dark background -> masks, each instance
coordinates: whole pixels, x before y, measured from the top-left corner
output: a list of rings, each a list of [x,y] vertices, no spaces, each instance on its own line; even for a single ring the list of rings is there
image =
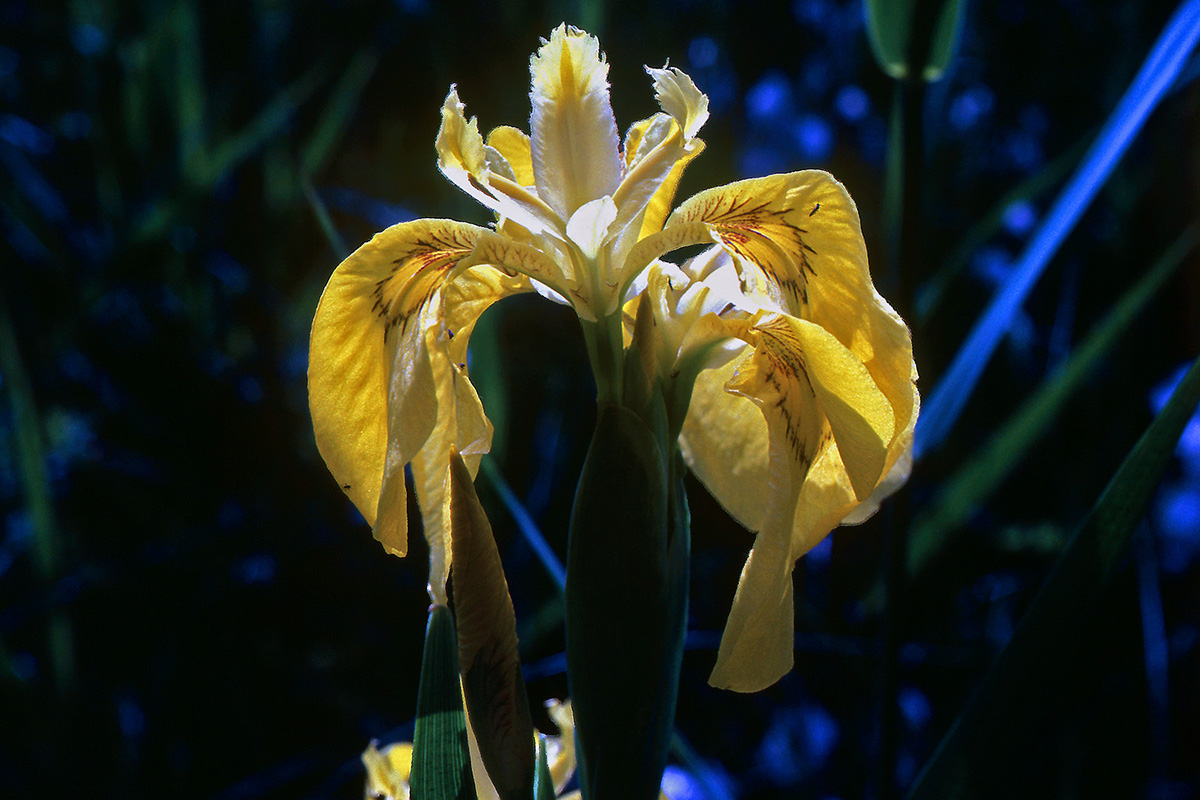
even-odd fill
[[[0,6],[0,648],[0,794],[6,797],[345,798],[362,793],[358,754],[369,741],[410,737],[427,600],[421,537],[405,561],[386,556],[330,477],[314,447],[305,396],[308,327],[323,284],[343,255],[386,224],[428,215],[485,223],[487,214],[437,174],[433,145],[441,103],[452,82],[484,131],[502,123],[528,128],[528,57],[564,18],[602,37],[619,128],[657,111],[643,64],[681,66],[711,98],[706,151],[689,169],[679,196],[743,177],[811,167],[830,169],[858,201],[877,283],[911,324],[926,395],[1166,23],[1170,2],[969,2],[957,60],[927,95],[921,267],[898,281],[881,231],[892,83],[870,57],[859,2],[730,3],[651,0],[636,3],[240,2],[3,2]],[[714,691],[705,682],[750,539],[695,482],[689,485],[694,520],[693,603],[677,725],[697,754],[674,775],[676,789],[692,778],[738,798],[879,796],[911,782],[1002,645],[1061,547],[1154,414],[1157,395],[1200,344],[1200,272],[1194,252],[1006,480],[904,596],[895,757],[880,746],[881,612],[868,599],[882,572],[884,532],[920,510],[1192,220],[1200,207],[1196,64],[1161,105],[1041,280],[947,444],[919,464],[902,501],[861,527],[841,530],[797,567],[797,669],[769,690],[750,697]],[[1038,726],[1029,732],[1012,784],[1031,797],[1194,797],[1200,790],[1200,563],[1200,423],[1194,422],[1122,569],[1086,622],[1087,634]],[[481,323],[471,365],[498,431],[495,461],[562,557],[571,495],[595,410],[586,357],[570,310],[528,296],[499,304]],[[480,481],[515,600],[532,703],[563,694],[561,604],[489,482]],[[935,275],[949,276],[939,305],[922,313],[895,286],[927,288]]]

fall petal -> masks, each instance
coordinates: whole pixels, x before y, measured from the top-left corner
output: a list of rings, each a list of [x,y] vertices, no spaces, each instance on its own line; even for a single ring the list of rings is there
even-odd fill
[[[772,685],[793,667],[794,609],[792,573],[794,560],[787,545],[771,533],[764,531],[758,537],[742,572],[731,612],[722,637],[715,666],[708,681],[714,687],[743,692],[758,691]]]
[[[396,379],[424,395],[407,427],[407,438],[395,432],[396,445],[415,452],[433,426],[436,413],[429,408],[436,404],[428,359],[409,359],[406,375],[392,373],[399,350],[424,351],[423,314],[440,289],[447,273],[470,252],[483,229],[450,221],[422,220],[396,225],[380,233],[345,260],[333,273],[318,305],[310,338],[309,383],[310,406],[318,448],[338,483],[372,526],[376,521],[389,446],[387,402],[390,384]],[[406,525],[388,533],[389,548],[401,553],[406,550]]]
[[[830,333],[813,323],[780,315],[777,323],[787,325],[798,341],[808,376],[822,410],[829,421],[830,428],[857,496],[863,500],[873,491],[882,474],[894,431],[893,411],[890,404],[874,382],[864,365]]]
[[[696,476],[732,517],[749,530],[761,530],[771,490],[767,480],[768,462],[768,428],[761,410],[748,398],[730,393],[724,388],[739,365],[734,361],[721,367],[701,372],[696,379],[679,443],[686,462]]]
[[[317,310],[310,340],[309,389],[311,410],[318,447],[339,484],[373,527],[373,532],[388,551],[402,556],[407,550],[407,506],[404,467],[413,462],[416,486],[432,551],[443,550],[444,485],[449,456],[435,453],[454,444],[473,467],[490,442],[490,426],[464,369],[469,334],[479,314],[499,297],[529,289],[528,281],[490,266],[461,267],[488,230],[447,220],[420,220],[394,226],[380,233],[343,262],[330,279]],[[444,569],[437,567],[430,578],[436,592],[444,583]]]

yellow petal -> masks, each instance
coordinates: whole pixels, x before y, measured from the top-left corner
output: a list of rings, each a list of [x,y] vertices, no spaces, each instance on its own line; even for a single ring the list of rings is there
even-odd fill
[[[912,441],[909,432],[915,423],[919,405],[909,330],[872,285],[857,209],[843,186],[823,171],[806,171],[739,182],[700,193],[686,201],[669,219],[663,234],[677,226],[686,230],[699,223],[708,225],[717,241],[738,258],[746,293],[771,301],[765,304],[816,324],[830,333],[861,361],[892,408],[894,433],[885,459],[884,474],[897,476],[889,485],[897,486],[904,471],[895,469]]]
[[[608,236],[610,228],[617,217],[617,208],[611,197],[605,196],[582,204],[572,215],[567,224],[567,235],[579,248],[587,259],[594,260]]]
[[[447,272],[472,249],[481,229],[448,221],[424,220],[396,225],[380,233],[345,260],[333,273],[318,305],[310,338],[309,397],[317,445],[333,476],[372,526],[376,520],[388,441],[387,394],[391,368],[390,353],[400,336],[412,335],[420,326],[414,322],[429,299],[436,294]],[[390,538],[390,547],[401,554],[406,550],[406,526]],[[433,422],[429,414],[412,425],[422,442]]]
[[[556,792],[561,792],[574,774],[576,769],[574,722],[570,700],[562,702],[552,699],[545,703],[547,714],[558,729],[558,736],[547,736],[547,758],[549,768]]]
[[[482,264],[497,267],[513,274],[520,274],[544,284],[573,304],[577,311],[586,318],[594,318],[594,314],[588,309],[586,300],[579,288],[584,276],[576,275],[569,260],[565,258],[556,260],[542,250],[531,245],[514,241],[500,234],[488,232],[480,238],[474,253],[463,264],[464,268]]]
[[[743,692],[752,692],[767,688],[788,672],[793,664],[794,612],[792,572],[794,561],[787,543],[779,539],[778,532],[765,531],[760,533],[742,571],[732,609],[721,640],[716,663],[708,681],[714,687]]]
[[[562,236],[562,221],[536,194],[518,183],[516,169],[511,162],[505,162],[514,174],[510,177],[492,171],[488,163],[488,152],[475,119],[466,120],[465,108],[453,86],[442,107],[442,122],[435,142],[439,170],[452,182],[477,201],[530,231]],[[506,145],[506,135],[502,134],[499,143]]]
[[[426,479],[416,482],[432,550],[441,548],[443,503],[432,485],[443,484],[449,457],[429,455],[448,443],[471,455],[475,467],[490,438],[490,428],[464,370],[467,339],[476,317],[498,297],[528,289],[528,282],[486,265],[456,272],[458,267],[474,249],[486,229],[446,220],[420,220],[389,227],[357,250],[334,271],[318,306],[310,339],[309,394],[317,446],[338,483],[363,514],[386,549],[401,556],[407,551],[407,509],[404,468],[411,460]]]
[[[710,683],[719,687],[752,692],[770,685],[791,668],[793,619],[791,574],[795,560],[828,533],[855,505],[856,498],[869,496],[880,479],[893,433],[892,410],[859,360],[819,326],[785,315],[761,312],[742,334],[755,345],[753,353],[740,362],[726,388],[754,401],[765,423],[768,460],[765,478],[759,473],[760,486],[748,488],[751,496],[765,507],[758,535],[742,575]],[[689,441],[688,455],[695,461],[695,447],[713,442],[728,449],[736,446],[729,432],[723,431],[699,442]],[[762,453],[761,433],[752,430],[743,445]],[[735,481],[717,479],[717,492],[741,489]],[[701,406],[700,413],[710,417],[722,417]],[[719,493],[717,497],[727,504],[732,500]],[[720,403],[710,393],[709,403]]]
[[[744,277],[755,282],[766,281],[764,289],[785,312],[804,317],[808,281],[823,269],[841,269],[848,252],[859,254],[865,266],[865,251],[860,230],[843,226],[827,230],[822,242],[830,247],[826,252],[818,251],[810,239],[810,226],[826,223],[824,213],[832,195],[850,200],[844,190],[824,172],[808,171],[746,180],[702,192],[685,201],[668,220],[666,228],[678,224],[701,222],[710,226],[717,239],[736,256],[744,269],[756,270],[758,274]]]
[[[685,153],[673,163],[670,173],[658,187],[653,196],[647,204],[639,239],[661,230],[673,203],[675,194],[685,169],[691,161],[704,151],[705,145],[702,140],[695,139]]]
[[[614,193],[621,178],[617,128],[611,107],[607,79],[608,66],[601,57],[597,38],[563,24],[552,32],[551,37],[531,59],[531,140],[533,168],[538,195],[565,221],[583,204]]]
[[[770,324],[788,328],[798,343],[808,375],[819,405],[829,421],[830,428],[857,497],[864,499],[873,491],[882,474],[894,430],[894,420],[891,405],[876,385],[863,364],[829,332],[810,322],[779,315]]]
[[[516,182],[520,185],[528,187],[534,184],[530,139],[522,130],[508,126],[501,126],[492,130],[487,136],[487,146],[492,147],[502,155],[513,169]]]
[[[679,443],[686,462],[696,476],[732,517],[749,530],[756,531],[761,529],[771,490],[767,480],[768,462],[768,435],[767,424],[760,409],[748,398],[730,393],[724,388],[739,365],[737,359],[721,367],[701,372],[696,380]]]
[[[647,73],[652,77],[656,97],[663,111],[675,118],[683,130],[686,139],[693,139],[709,117],[708,99],[697,87],[689,76],[678,69],[667,66],[661,69],[646,68]]]
[[[429,589],[438,602],[446,602],[445,587],[449,575],[450,537],[450,452],[460,447],[467,454],[464,459],[472,476],[476,475],[481,455],[489,450],[493,431],[477,394],[466,373],[465,364],[453,363],[446,352],[432,359],[433,382],[437,393],[437,416],[435,424],[420,449],[411,459],[413,482],[423,522],[423,532],[429,547],[430,568],[429,575]],[[402,405],[394,404],[391,410],[396,423],[401,424],[408,410]],[[398,481],[404,479],[402,470],[395,473]]]
[[[435,143],[439,158],[439,167],[446,173],[465,173],[468,185],[472,179],[478,184],[485,184],[487,180],[487,166],[483,139],[479,131],[477,120],[472,119],[468,122],[464,114],[466,106],[459,99],[456,89],[453,85],[444,102],[442,110],[442,121]]]
[[[361,757],[367,774],[364,795],[364,800],[409,800],[410,794],[409,780],[411,771],[412,744],[405,742],[389,745],[382,751],[378,750],[373,740]]]

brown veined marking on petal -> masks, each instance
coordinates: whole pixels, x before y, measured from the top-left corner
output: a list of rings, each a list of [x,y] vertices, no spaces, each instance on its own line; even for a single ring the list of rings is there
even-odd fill
[[[456,233],[450,239],[434,233],[417,239],[411,252],[393,261],[389,275],[377,281],[374,288],[372,309],[384,323],[384,336],[385,342],[392,328],[399,327],[402,336],[408,323],[442,286],[448,273],[473,250],[473,243],[459,238]]]
[[[816,394],[808,374],[800,344],[787,322],[782,317],[755,327],[760,337],[758,352],[767,359],[770,366],[760,380],[770,385],[777,395],[773,403],[784,423],[786,440],[801,470],[805,475],[827,432],[816,418],[805,419],[804,406],[816,412]],[[795,395],[796,390],[804,392],[806,397]]]
[[[802,238],[809,232],[788,221],[785,211],[773,207],[773,201],[745,195],[733,197],[718,195],[695,217],[710,224],[723,243],[738,255],[756,265],[795,302],[807,306],[807,279],[817,274],[808,256],[818,254]]]

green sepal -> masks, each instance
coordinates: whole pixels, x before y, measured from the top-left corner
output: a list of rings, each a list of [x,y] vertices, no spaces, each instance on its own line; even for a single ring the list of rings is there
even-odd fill
[[[872,53],[881,69],[892,78],[903,79],[910,74],[910,53],[915,52],[910,44],[910,33],[914,28],[915,15],[919,13],[936,13],[929,35],[933,38],[926,46],[923,42],[915,51],[928,53],[921,77],[928,82],[937,81],[942,77],[955,53],[961,33],[964,5],[963,0],[866,0],[864,7],[868,37]],[[920,3],[940,2],[940,7],[934,11],[919,9]]]
[[[566,641],[569,685],[575,720],[580,782],[584,796],[592,800],[612,798],[656,800],[671,739],[686,621],[689,547],[688,514],[682,482],[668,480],[668,466],[674,462],[674,444],[665,452],[660,437],[665,431],[664,414],[651,414],[653,428],[626,407],[603,405],[587,455],[573,507],[568,546],[568,578],[566,590]]]
[[[533,794],[534,800],[555,800],[555,785],[549,767],[546,745],[546,736],[539,734],[537,738],[537,762]]]
[[[419,683],[411,777],[412,800],[473,800],[476,796],[471,772],[465,716],[459,680],[458,647],[453,616],[449,608],[441,604],[431,607],[427,628]]]
[[[1029,761],[1030,733],[1055,711],[1060,687],[1098,599],[1119,566],[1133,532],[1144,515],[1181,434],[1200,400],[1200,362],[1198,358],[1124,461],[1052,569],[1013,636],[910,789],[908,799],[1015,796],[1012,785],[1024,778],[1021,767]]]

